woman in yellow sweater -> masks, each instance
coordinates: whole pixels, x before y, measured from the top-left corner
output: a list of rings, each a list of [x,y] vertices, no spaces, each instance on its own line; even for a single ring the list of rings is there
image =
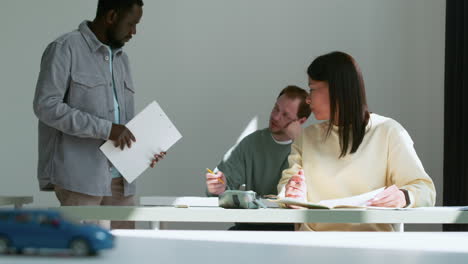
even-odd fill
[[[434,206],[435,201],[435,189],[432,181],[425,171],[415,151],[412,140],[404,128],[395,120],[368,112],[363,79],[358,65],[350,55],[342,52],[333,52],[316,58],[308,68],[310,94],[308,102],[316,119],[324,122],[307,127],[294,142],[289,157],[289,169],[284,170],[278,186],[280,196],[292,197],[314,202],[322,200],[343,198],[368,192],[383,187],[388,188],[368,202],[368,206],[400,207]],[[391,224],[352,224],[308,223],[297,226],[297,230],[324,231],[393,231]]]

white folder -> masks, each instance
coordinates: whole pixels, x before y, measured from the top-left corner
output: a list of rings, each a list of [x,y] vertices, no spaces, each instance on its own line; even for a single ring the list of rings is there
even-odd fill
[[[155,100],[130,121],[126,125],[136,138],[136,142],[132,142],[131,148],[125,146],[124,150],[115,147],[113,141],[109,140],[103,144],[100,148],[105,155],[126,180],[131,183],[149,167],[155,154],[166,151],[182,137],[180,133]]]

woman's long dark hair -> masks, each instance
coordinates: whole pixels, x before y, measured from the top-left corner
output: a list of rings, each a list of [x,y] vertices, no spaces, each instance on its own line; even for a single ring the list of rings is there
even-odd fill
[[[364,84],[361,72],[355,60],[349,55],[345,53],[336,51],[331,53],[320,56],[314,60],[308,68],[307,73],[312,80],[328,82],[329,88],[330,110],[330,117],[327,135],[329,135],[335,123],[338,127],[338,132],[340,141],[341,151],[340,158],[346,156],[351,145],[350,153],[355,153],[362,142],[364,137],[369,116]]]

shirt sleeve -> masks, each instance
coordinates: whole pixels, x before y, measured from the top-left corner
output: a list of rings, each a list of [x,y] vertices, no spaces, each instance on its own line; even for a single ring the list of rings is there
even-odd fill
[[[248,144],[245,139],[238,144],[239,145],[234,146],[231,152],[226,154],[224,158],[220,163],[217,168],[224,173],[227,181],[227,186],[231,189],[238,189],[241,184],[246,184],[246,156],[245,145]]]
[[[291,146],[291,152],[288,158],[289,167],[282,172],[282,177],[281,177],[277,187],[279,197],[284,198],[285,196],[285,186],[293,175],[295,175],[303,168],[302,157],[302,137],[304,133],[300,133],[302,134],[295,140]]]
[[[432,180],[424,170],[422,163],[418,157],[414,148],[412,139],[404,128],[399,124],[395,122],[397,124],[390,129],[388,139],[389,145],[388,152],[387,175],[387,186],[394,184],[400,188],[408,191],[409,199],[410,204],[406,207],[415,207],[434,206],[435,202],[435,187]]]
[[[71,54],[68,46],[61,43],[53,42],[46,49],[42,57],[39,76],[38,79],[33,104],[34,113],[41,122],[62,132],[70,135],[85,138],[108,139],[111,130],[112,122],[82,111],[70,107],[64,100],[69,86],[70,80]]]

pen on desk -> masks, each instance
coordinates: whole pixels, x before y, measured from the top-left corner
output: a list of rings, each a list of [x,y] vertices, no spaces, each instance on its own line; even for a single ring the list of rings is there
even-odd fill
[[[208,168],[206,168],[207,172],[211,174],[216,174]],[[221,182],[222,184],[226,184],[225,183],[221,178],[217,178],[219,182]]]

